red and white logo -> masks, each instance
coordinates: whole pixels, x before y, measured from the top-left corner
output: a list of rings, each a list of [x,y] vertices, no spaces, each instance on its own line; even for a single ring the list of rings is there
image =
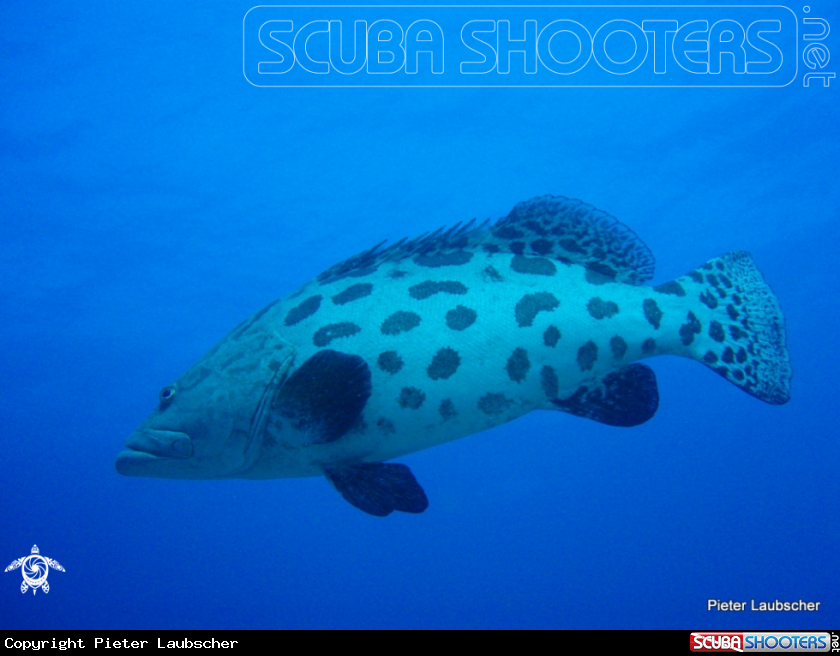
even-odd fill
[[[831,638],[827,632],[692,632],[690,636],[690,651],[695,652],[782,652],[789,653],[826,652],[831,651]]]
[[[744,643],[743,634],[739,633],[730,633],[692,632],[690,646],[692,652],[743,652],[744,648]]]

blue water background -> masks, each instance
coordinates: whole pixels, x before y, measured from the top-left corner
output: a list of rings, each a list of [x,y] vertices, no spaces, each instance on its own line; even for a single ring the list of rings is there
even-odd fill
[[[242,77],[242,19],[251,4],[240,2],[117,3],[8,1],[0,6],[0,416],[0,566],[27,554],[34,543],[68,570],[50,573],[50,594],[21,595],[19,572],[0,574],[0,628],[487,628],[837,628],[840,624],[838,397],[840,303],[837,80],[832,87],[761,89],[259,89]],[[425,515],[372,518],[348,505],[323,478],[262,481],[176,481],[119,477],[112,464],[126,437],[155,405],[158,390],[182,373],[235,324],[335,263],[385,238],[410,236],[464,219],[503,216],[517,202],[546,192],[580,198],[615,215],[643,238],[657,257],[656,283],[669,280],[730,249],[749,249],[783,304],[794,374],[792,402],[777,408],[753,399],[697,363],[667,356],[650,362],[660,380],[661,406],[653,421],[633,429],[610,428],[561,413],[536,412],[499,428],[404,458],[431,499]],[[708,599],[821,601],[818,613],[709,613]],[[840,25],[835,9],[824,2],[812,12]]]

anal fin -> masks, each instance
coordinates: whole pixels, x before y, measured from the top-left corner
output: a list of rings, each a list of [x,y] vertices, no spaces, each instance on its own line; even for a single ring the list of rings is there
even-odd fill
[[[572,395],[564,399],[553,399],[549,402],[558,409],[580,417],[587,418],[608,425],[622,427],[632,427],[644,423],[653,417],[658,407],[659,397],[655,374],[651,368],[643,364],[635,363],[607,375],[595,385],[583,385]]]
[[[325,468],[325,475],[331,483],[350,504],[369,514],[380,517],[386,516],[395,510],[410,513],[422,513],[428,506],[428,501],[424,491],[408,467],[398,463],[362,463],[339,468]]]

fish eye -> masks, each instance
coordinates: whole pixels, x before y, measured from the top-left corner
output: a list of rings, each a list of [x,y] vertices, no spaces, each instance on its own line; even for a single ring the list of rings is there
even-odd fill
[[[178,389],[173,385],[163,387],[159,393],[159,399],[161,403],[166,404],[170,403],[173,399]]]

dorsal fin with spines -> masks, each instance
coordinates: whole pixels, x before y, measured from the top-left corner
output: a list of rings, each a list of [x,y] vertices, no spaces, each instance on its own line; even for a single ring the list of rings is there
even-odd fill
[[[583,265],[605,279],[637,285],[643,284],[653,277],[654,259],[649,249],[634,232],[609,215],[581,201],[560,196],[543,196],[517,204],[506,217],[491,226],[489,219],[479,223],[475,218],[465,223],[460,222],[448,229],[443,227],[410,240],[404,238],[386,247],[384,241],[365,251],[333,266],[318,276],[318,282],[325,284],[347,277],[367,274],[385,262],[402,260],[411,257],[464,250],[480,250],[550,258]]]

